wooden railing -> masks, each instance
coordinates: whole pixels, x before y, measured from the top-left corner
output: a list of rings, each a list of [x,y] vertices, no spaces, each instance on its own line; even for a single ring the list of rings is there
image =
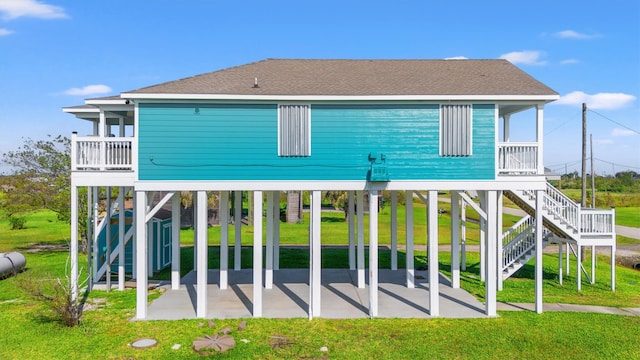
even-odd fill
[[[580,233],[583,235],[593,235],[614,234],[615,214],[615,209],[608,210],[587,208],[581,208],[580,215],[581,220],[580,225]]]
[[[79,137],[73,133],[71,145],[71,161],[72,171],[90,171],[127,170],[133,170],[133,139],[129,137]]]
[[[507,143],[498,143],[498,173],[504,174],[521,175],[533,175],[538,174],[538,159],[539,161],[538,147],[538,143],[522,143],[511,142]]]

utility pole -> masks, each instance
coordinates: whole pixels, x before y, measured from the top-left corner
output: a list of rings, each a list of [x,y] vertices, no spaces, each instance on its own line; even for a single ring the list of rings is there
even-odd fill
[[[587,106],[585,102],[582,105],[582,175],[581,180],[582,184],[581,199],[581,207],[584,208],[586,207],[586,168],[587,146],[586,138],[587,128],[587,115],[586,117],[587,110]]]
[[[591,208],[595,208],[595,203],[596,199],[595,192],[595,169],[594,171],[593,145],[592,134],[590,134],[590,157],[591,167],[590,165],[591,171],[591,183],[592,195]]]

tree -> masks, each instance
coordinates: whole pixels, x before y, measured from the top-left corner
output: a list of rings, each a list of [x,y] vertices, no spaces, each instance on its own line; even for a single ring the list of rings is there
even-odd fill
[[[16,150],[4,153],[1,161],[11,167],[12,173],[2,178],[2,188],[6,190],[5,196],[0,199],[0,205],[4,210],[7,217],[20,213],[41,209],[47,209],[56,213],[59,220],[69,221],[70,217],[70,139],[62,136],[53,137],[49,134],[47,140],[33,140],[29,138],[24,139],[24,144]]]

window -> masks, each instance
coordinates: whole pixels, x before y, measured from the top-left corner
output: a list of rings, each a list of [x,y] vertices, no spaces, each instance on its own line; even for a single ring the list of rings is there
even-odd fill
[[[440,156],[468,156],[472,155],[472,113],[471,115],[472,106],[468,104],[466,105],[441,105],[440,132]]]
[[[310,105],[286,104],[288,105],[279,105],[278,110],[278,155],[285,157],[299,157],[310,156]]]

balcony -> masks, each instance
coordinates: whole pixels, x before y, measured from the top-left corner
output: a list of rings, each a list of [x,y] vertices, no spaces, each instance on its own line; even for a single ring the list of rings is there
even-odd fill
[[[538,143],[525,143],[510,142],[506,143],[498,143],[498,175],[541,175],[544,173],[538,170],[544,168],[538,163],[541,159],[538,153],[539,151]]]
[[[74,133],[71,140],[71,167],[72,171],[133,171],[133,138],[129,137],[98,137],[94,136],[84,137],[79,137]]]

